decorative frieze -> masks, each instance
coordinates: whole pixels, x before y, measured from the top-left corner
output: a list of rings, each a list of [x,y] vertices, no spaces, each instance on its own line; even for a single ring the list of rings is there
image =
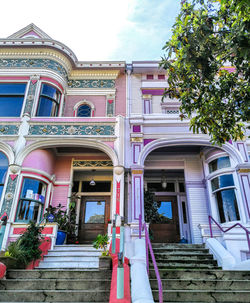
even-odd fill
[[[79,168],[86,167],[112,167],[113,165],[112,161],[110,160],[73,160],[73,166],[74,168],[79,167]]]
[[[67,79],[67,72],[63,66],[57,62],[53,60],[49,59],[31,59],[17,58],[15,59],[0,59],[0,68],[26,68],[30,69],[35,68],[49,69],[54,71],[58,73],[66,79]]]
[[[62,124],[64,125],[50,124],[33,124],[32,126],[31,124],[29,131],[29,135],[47,136],[50,135],[58,135],[69,136],[67,135],[73,136],[71,135],[78,136],[114,136],[115,132],[115,125],[106,124],[84,124],[86,125],[80,124],[68,125]]]
[[[0,125],[0,136],[3,135],[18,135],[19,126],[17,125],[8,125],[4,124],[6,125]]]
[[[1,209],[1,213],[2,215],[5,211],[9,217],[13,201],[15,191],[17,183],[18,178],[16,178],[14,179],[9,176],[7,185],[6,192],[4,198],[3,204]]]
[[[27,114],[31,116],[32,107],[33,107],[35,93],[37,85],[37,80],[31,80],[31,83],[30,84],[27,98],[24,111],[24,114]]]
[[[115,80],[111,79],[107,79],[99,80],[90,79],[86,80],[82,79],[80,80],[69,80],[68,83],[69,88],[115,88]]]

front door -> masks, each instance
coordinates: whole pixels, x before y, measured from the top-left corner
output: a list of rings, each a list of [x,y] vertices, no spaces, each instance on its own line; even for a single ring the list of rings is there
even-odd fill
[[[151,223],[150,228],[152,232],[152,242],[161,243],[172,243],[179,242],[180,238],[179,229],[179,224],[178,209],[177,200],[175,196],[160,197],[159,196],[155,198],[158,206],[158,218],[156,223]]]
[[[80,214],[79,229],[78,238],[79,236],[79,243],[92,243],[95,238],[96,238],[98,234],[107,234],[107,227],[109,218],[110,206],[110,201],[109,197],[82,197]]]

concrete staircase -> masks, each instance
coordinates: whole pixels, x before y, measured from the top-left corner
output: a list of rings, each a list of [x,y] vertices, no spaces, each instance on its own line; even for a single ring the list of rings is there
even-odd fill
[[[41,269],[45,268],[47,269],[51,268],[64,269],[75,268],[73,269],[80,268],[99,268],[99,257],[101,253],[100,251],[95,249],[92,245],[56,245],[53,250],[49,250],[48,253],[40,263],[38,268]]]
[[[213,302],[241,303],[250,302],[250,271],[224,271],[217,266],[217,262],[213,260],[213,256],[209,254],[208,250],[204,248],[204,245],[186,244],[158,244],[154,243],[152,245],[162,281],[163,289],[163,298],[164,302],[191,302],[208,303]],[[158,301],[158,289],[157,282],[152,263],[150,265],[150,281],[155,301]]]
[[[49,302],[53,303],[66,302],[76,303],[83,302],[98,302],[103,303],[109,301],[110,286],[111,280],[111,271],[106,271],[76,269],[67,270],[51,269],[38,269],[34,270],[9,270],[7,273],[7,280],[0,280],[0,302],[30,302],[34,303],[41,302]]]

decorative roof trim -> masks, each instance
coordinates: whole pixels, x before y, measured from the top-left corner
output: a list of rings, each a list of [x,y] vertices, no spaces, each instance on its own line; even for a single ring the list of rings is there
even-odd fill
[[[39,36],[42,38],[53,39],[43,31],[33,23],[32,23],[27,26],[21,29],[8,37],[6,38],[11,39],[16,39],[21,38],[26,34],[27,34],[32,31],[33,31]],[[22,38],[25,39],[27,38]]]

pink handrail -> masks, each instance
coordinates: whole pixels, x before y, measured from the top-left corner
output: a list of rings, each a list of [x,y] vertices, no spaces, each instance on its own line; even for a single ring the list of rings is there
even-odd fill
[[[242,224],[238,223],[237,223],[230,227],[224,230],[220,225],[220,224],[216,222],[216,221],[213,217],[209,215],[208,218],[209,216],[209,225],[211,238],[213,238],[212,226],[212,222],[210,221],[213,221],[222,232],[225,233],[237,226],[239,226],[245,231],[248,244],[249,251],[250,253],[250,239],[249,237],[250,231],[247,230]]]
[[[150,240],[148,231],[146,223],[145,222],[142,226],[142,217],[143,216],[139,215],[139,238],[141,239],[142,230],[144,229],[145,231],[146,252],[147,271],[149,276],[149,260],[148,249],[149,249],[151,256],[155,272],[157,280],[158,285],[159,297],[159,302],[162,303],[163,303],[163,295],[162,284],[159,272],[157,265],[152,247],[151,241]]]

